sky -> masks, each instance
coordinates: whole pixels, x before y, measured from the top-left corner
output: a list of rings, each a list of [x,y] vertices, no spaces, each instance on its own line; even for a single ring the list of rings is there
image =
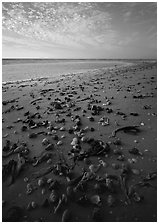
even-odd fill
[[[153,2],[66,2],[2,2],[2,57],[5,58],[75,58],[92,58],[118,59],[126,58],[157,58],[157,3]]]

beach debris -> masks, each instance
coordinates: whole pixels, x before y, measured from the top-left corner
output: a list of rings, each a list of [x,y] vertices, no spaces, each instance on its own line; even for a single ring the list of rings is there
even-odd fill
[[[37,137],[37,133],[32,133],[27,136],[30,138],[36,138]]]
[[[33,201],[31,203],[32,208],[35,209],[37,207],[37,203]]]
[[[42,100],[41,96],[40,98],[38,98],[34,100],[31,101],[30,104],[34,104],[38,101],[41,101]]]
[[[42,140],[42,145],[46,145],[50,144],[50,143],[49,139],[45,138]]]
[[[21,143],[20,146],[17,146],[16,142],[15,144],[14,144],[7,149],[7,147],[5,147],[4,146],[3,151],[2,157],[5,158],[6,158],[14,154],[19,153],[24,156],[29,154],[29,150],[25,143]],[[7,152],[3,153],[5,152],[4,151],[9,151]]]
[[[134,116],[138,116],[139,114],[135,112],[131,112],[130,115]]]
[[[144,104],[143,109],[151,109],[151,105],[145,105]]]
[[[100,124],[103,126],[105,126],[109,125],[109,118],[108,118],[104,116],[105,117],[100,118],[98,122]]]
[[[126,199],[126,203],[131,204],[131,201],[128,194],[128,191],[126,183],[129,176],[130,171],[130,167],[129,166],[124,164],[122,169],[121,172],[120,176],[119,177],[121,188],[123,192]]]
[[[130,155],[131,154],[138,155],[142,156],[143,154],[139,151],[140,150],[135,147],[134,147],[130,149],[129,150]]]
[[[24,183],[25,181],[27,183],[29,180],[28,176],[27,178],[26,176],[24,179]]]
[[[78,142],[78,138],[73,138],[72,142],[71,143],[72,146],[77,145],[79,141]]]
[[[99,171],[100,167],[101,169],[101,164],[97,165],[91,164],[89,167],[90,172],[94,174]]]
[[[90,143],[87,141],[89,143],[91,147],[88,151],[89,155],[93,156],[98,155],[103,155],[109,152],[110,150],[110,148],[108,144],[106,143],[105,145],[104,142],[100,140],[96,140],[92,139],[90,142]]]
[[[45,152],[45,151],[41,153],[42,154],[37,157],[34,157],[34,160],[32,164],[34,166],[36,166],[41,163],[45,161],[46,161],[52,157],[52,153],[48,152]]]
[[[10,103],[18,102],[19,97],[14,99],[3,101],[2,102],[3,105],[6,105]]]
[[[100,106],[96,105],[92,105],[91,108],[88,107],[89,110],[90,108],[92,112],[92,115],[99,115],[100,111],[101,111],[105,110]]]
[[[94,195],[90,197],[91,204],[92,203],[96,205],[100,205],[101,201],[100,196],[98,195]]]
[[[49,184],[49,190],[53,191],[51,190],[57,190],[59,187],[59,182],[57,180],[53,180],[53,178]]]
[[[61,131],[65,131],[65,127],[64,126],[59,129]]]
[[[46,189],[44,188],[42,188],[41,193],[43,195],[46,193]]]
[[[54,209],[54,214],[55,214],[61,210],[63,206],[67,203],[67,198],[65,194],[62,194],[62,195],[61,199],[60,197],[57,205]]]
[[[115,145],[122,145],[122,143],[120,139],[119,138],[113,141],[114,146]]]
[[[112,133],[112,137],[115,137],[117,132],[122,131],[126,132],[127,133],[128,132],[135,133],[135,134],[139,132],[140,132],[139,127],[138,125],[134,125],[132,126],[126,126],[115,129]]]
[[[113,195],[108,195],[107,200],[107,205],[110,207],[114,206],[116,200],[115,199]]]
[[[131,172],[136,175],[139,175],[140,174],[140,170],[136,169],[131,169]]]
[[[100,163],[103,167],[107,167],[109,165],[107,163],[100,159],[99,161],[99,165]]]
[[[63,144],[63,140],[62,142],[61,140],[57,142],[57,145],[62,145]]]
[[[81,205],[82,206],[86,206],[90,205],[91,202],[90,201],[86,195],[85,193],[84,195],[82,195],[79,199],[78,197],[77,203]]]
[[[135,191],[132,195],[132,199],[136,202],[138,203],[139,201],[140,203],[143,198],[143,195],[142,197],[136,192]]]
[[[117,159],[119,161],[124,161],[125,160],[125,156],[122,154],[118,156]]]
[[[62,103],[58,100],[55,101],[50,103],[51,106],[54,106],[55,109],[59,109],[59,110],[63,108],[62,105]]]
[[[74,192],[72,186],[68,186],[66,189],[66,193],[69,198],[73,198]]]
[[[53,189],[49,197],[50,204],[51,203],[56,203],[59,198],[57,192],[54,190]]]
[[[31,194],[33,192],[34,188],[35,187],[31,184],[33,183],[28,183],[26,187],[27,187],[27,191],[26,192],[27,194]]]
[[[152,180],[157,178],[157,172],[155,171],[153,172],[151,172],[146,175],[146,177],[144,177],[144,181]]]
[[[25,131],[29,128],[25,125],[24,125],[21,127],[21,131]]]
[[[37,203],[33,201],[32,201],[28,203],[26,210],[30,211],[31,210],[35,209],[37,207]]]
[[[13,184],[15,180],[19,175],[25,164],[25,162],[24,158],[19,155],[18,156],[18,160],[16,161],[12,159],[10,160],[9,161],[7,164],[3,165],[2,172],[2,177],[4,181],[9,177],[10,177],[10,181],[9,185]]]
[[[130,164],[137,163],[137,159],[135,158],[128,158],[128,161]]]
[[[46,178],[43,177],[39,179],[38,182],[38,186],[43,187],[46,183]]]
[[[48,144],[45,148],[46,151],[54,150],[55,148],[54,144]]]
[[[63,222],[67,222],[70,221],[71,217],[71,214],[69,209],[67,209],[63,212],[61,221]]]

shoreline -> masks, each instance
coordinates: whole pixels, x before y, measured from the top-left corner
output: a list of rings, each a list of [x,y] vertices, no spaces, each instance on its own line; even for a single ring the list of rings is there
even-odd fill
[[[73,74],[77,74],[90,72],[94,72],[102,70],[106,69],[104,70],[114,69],[114,67],[117,68],[130,66],[136,64],[134,63],[125,62],[127,63],[120,65],[116,65],[109,67],[104,67],[96,69],[82,69],[82,71],[71,72],[65,73],[61,73],[57,74],[57,78],[56,76],[51,77],[51,76],[40,77],[25,79],[21,79],[9,81],[10,80],[6,81],[2,81],[2,85],[12,84],[17,83],[17,84],[25,82],[34,81],[40,81],[44,79],[44,80],[47,79],[61,78],[59,77]]]
[[[2,81],[2,87],[3,85],[14,84],[19,84],[27,82],[38,81],[49,80],[54,79],[58,79],[62,77],[63,76],[67,76],[67,75],[69,76],[73,74],[75,75],[82,74],[86,74],[92,72],[97,72],[97,73],[101,71],[108,72],[106,71],[112,70],[116,70],[114,69],[119,70],[117,69],[122,68],[136,66],[141,63],[133,63],[134,62],[130,63],[128,62],[124,65],[125,64],[121,65],[116,65],[109,67],[104,67],[96,69],[84,69],[84,71],[74,72],[70,72],[62,74],[57,74],[57,77],[45,76],[47,77],[39,77],[26,79],[22,79],[10,81]],[[144,63],[148,63],[144,61],[145,62],[141,62]]]

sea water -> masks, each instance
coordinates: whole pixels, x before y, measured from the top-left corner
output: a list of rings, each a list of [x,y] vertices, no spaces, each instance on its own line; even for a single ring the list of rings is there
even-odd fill
[[[59,75],[66,74],[81,72],[85,72],[84,71],[97,69],[115,67],[113,66],[118,66],[130,64],[130,62],[123,61],[119,60],[66,60],[60,59],[62,60],[52,59],[3,59],[2,72],[2,80],[3,82],[20,80],[33,79],[43,77],[58,77]]]

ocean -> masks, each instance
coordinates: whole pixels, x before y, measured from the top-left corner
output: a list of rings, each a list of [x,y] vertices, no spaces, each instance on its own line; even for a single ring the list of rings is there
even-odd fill
[[[58,59],[60,60],[54,59],[3,59],[2,64],[2,80],[3,82],[20,80],[33,79],[43,77],[58,77],[59,75],[66,74],[81,72],[97,69],[114,67],[115,65],[118,66],[130,64],[131,62],[123,60],[77,60],[71,59],[73,60]]]

